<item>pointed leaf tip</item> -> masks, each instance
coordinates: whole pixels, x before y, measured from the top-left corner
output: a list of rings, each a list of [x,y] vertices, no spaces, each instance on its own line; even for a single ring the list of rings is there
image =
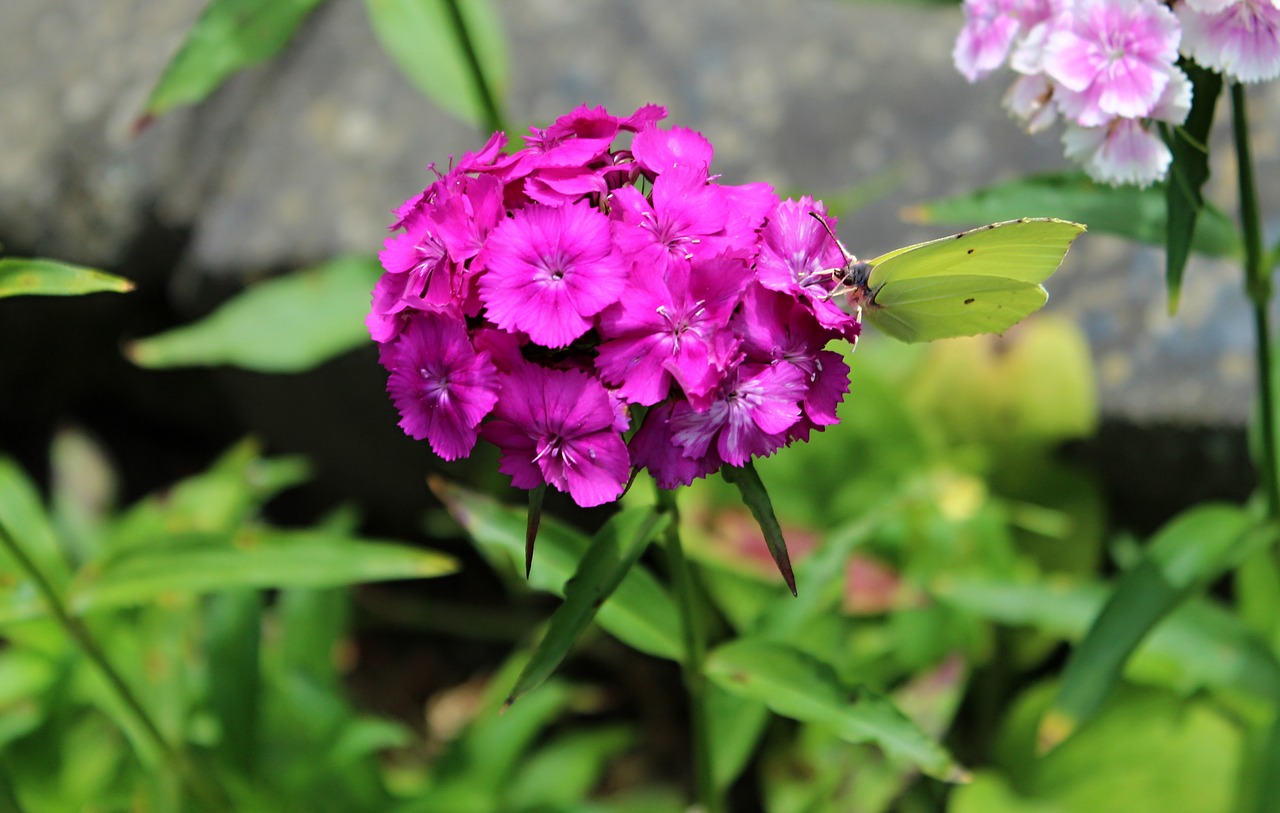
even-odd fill
[[[1050,752],[1073,734],[1077,727],[1077,721],[1060,711],[1052,710],[1045,714],[1037,731],[1036,743],[1038,755],[1043,756]]]
[[[536,538],[540,525],[542,505],[547,486],[543,484],[529,491],[529,505],[526,524],[525,541],[525,561],[526,581],[529,577],[531,572],[531,566]]]
[[[720,470],[723,478],[738,488],[744,502],[755,518],[761,530],[770,553],[784,581],[794,597],[798,595],[794,574],[783,534],[775,514],[767,491],[752,463],[749,461],[741,467],[725,467]]]

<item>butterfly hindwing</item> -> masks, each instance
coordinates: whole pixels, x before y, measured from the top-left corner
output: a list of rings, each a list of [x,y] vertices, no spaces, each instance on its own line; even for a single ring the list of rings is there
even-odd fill
[[[905,342],[918,342],[988,333],[1001,333],[1045,304],[1048,294],[1041,285],[1013,279],[977,276],[949,276],[942,278],[896,280],[882,287],[863,311],[863,318],[885,333]]]

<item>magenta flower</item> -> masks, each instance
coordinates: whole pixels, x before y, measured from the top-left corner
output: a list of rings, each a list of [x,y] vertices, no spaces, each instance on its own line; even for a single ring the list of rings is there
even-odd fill
[[[836,243],[810,213],[814,212],[823,217],[834,229],[835,219],[826,217],[822,205],[806,196],[797,201],[785,200],[776,207],[761,235],[760,253],[757,258],[758,281],[766,288],[803,299],[823,326],[839,330],[850,338],[857,335],[858,318],[841,309],[834,298],[838,283],[834,271],[843,268],[845,260]]]
[[[533,342],[552,348],[564,347],[590,329],[593,316],[617,300],[626,284],[626,267],[614,243],[609,219],[584,202],[558,207],[532,205],[518,211],[494,230],[476,261],[485,270],[480,282],[480,295],[490,319],[501,329],[525,331]]]
[[[1014,15],[1015,0],[964,0],[963,7],[966,22],[957,39],[953,52],[953,60],[960,73],[970,82],[974,82],[986,76],[1004,63],[1021,27],[1018,18]]]
[[[399,426],[414,439],[426,439],[435,453],[445,460],[454,460],[469,454],[477,438],[476,428],[498,401],[498,372],[487,352],[476,352],[468,339],[464,322],[444,315],[426,312],[407,322],[397,340],[380,346],[380,361],[390,372],[387,390],[401,416]]]
[[[687,167],[708,172],[714,153],[713,146],[703,135],[687,128],[677,127],[665,130],[652,125],[637,133],[632,144],[631,151],[637,163],[651,175],[656,176],[675,167]]]
[[[597,351],[596,364],[605,382],[618,387],[619,394],[634,404],[653,405],[667,397],[673,377],[689,397],[698,398],[708,395],[717,387],[736,352],[737,342],[727,327],[751,272],[745,262],[724,258],[699,262],[677,261],[667,266],[665,275],[647,265],[638,264],[633,268],[628,296],[601,315],[601,335],[604,340]]]
[[[623,118],[599,108],[579,107],[544,129],[532,128],[522,147],[508,151],[505,136],[496,134],[396,210],[395,223],[380,256],[385,272],[375,286],[367,323],[389,377],[388,388],[405,431],[448,459],[465,456],[481,436],[501,448],[500,468],[522,489],[551,484],[585,507],[616,500],[635,467],[647,468],[663,487],[686,484],[728,465],[741,465],[832,423],[848,384],[842,356],[824,348],[832,338],[856,339],[860,324],[833,299],[843,254],[809,212],[823,213],[822,203],[807,198],[781,205],[768,184],[721,185],[710,170],[714,148],[700,133],[684,128],[658,128],[666,109],[650,104]],[[628,446],[632,405],[649,407]]]
[[[1183,28],[1183,51],[1201,64],[1218,71],[1237,81],[1249,83],[1273,79],[1280,75],[1280,8],[1271,0],[1198,0],[1180,5],[1177,14]]]
[[[835,331],[822,327],[810,311],[795,299],[753,285],[745,297],[738,329],[743,338],[742,349],[748,360],[767,364],[778,363],[793,366],[804,376],[805,388],[802,406],[804,420],[819,427],[838,423],[836,410],[848,388],[848,368],[841,354],[825,349],[830,340],[843,337]],[[854,327],[860,330],[860,324],[854,322]]]
[[[646,469],[660,488],[667,489],[690,485],[694,480],[704,477],[718,470],[723,464],[713,447],[709,447],[705,455],[701,457],[686,456],[683,449],[674,441],[671,417],[676,404],[686,403],[682,401],[667,401],[656,406],[647,413],[642,424],[630,441],[629,447],[634,467]]]
[[[492,419],[482,427],[483,436],[502,450],[500,470],[511,476],[515,487],[530,489],[545,483],[569,494],[577,504],[586,507],[608,503],[620,496],[629,476],[630,458],[616,426],[617,408],[605,388],[588,374],[572,370],[554,370],[523,363],[502,378],[502,395]]]
[[[656,178],[651,191],[652,202],[633,185],[614,190],[610,201],[615,219],[615,240],[622,252],[631,259],[632,264],[643,267],[646,274],[663,275],[671,261],[687,262],[697,258],[710,258],[722,253],[723,241],[716,237],[723,230],[729,215],[729,210],[721,188],[709,184],[704,169],[677,166]]]
[[[1059,86],[1055,94],[1063,114],[1083,127],[1098,126],[1113,117],[1145,117],[1155,107],[1176,69],[1180,30],[1177,19],[1169,9],[1155,0],[1129,0],[1119,3],[1109,0],[1077,0],[1057,21],[1045,44],[1044,69]]]
[[[687,458],[702,458],[712,451],[728,465],[741,466],[755,456],[767,456],[787,442],[786,431],[801,419],[800,403],[805,391],[805,375],[796,367],[788,365],[743,365],[730,373],[717,396],[708,409],[699,412],[682,400],[674,405],[670,421],[672,439]]]

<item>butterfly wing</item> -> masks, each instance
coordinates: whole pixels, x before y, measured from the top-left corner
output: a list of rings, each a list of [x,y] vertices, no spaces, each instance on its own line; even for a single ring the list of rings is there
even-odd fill
[[[1044,288],[1037,283],[1002,277],[963,275],[946,275],[893,281],[885,284],[863,310],[863,318],[888,335],[906,342],[921,342],[986,333],[1001,333],[1044,305],[1048,296]]]
[[[1074,239],[1086,229],[1082,224],[1052,218],[1031,218],[998,223],[893,251],[869,261],[871,268],[866,287],[864,318],[889,335],[909,343],[985,333],[1001,333],[1045,304],[1048,295],[1041,285],[1058,267]]]
[[[1050,218],[1027,218],[993,224],[947,237],[895,250],[869,261],[873,267],[867,286],[873,291],[883,285],[909,280],[954,276],[1003,278],[1039,285],[1057,269],[1071,244],[1086,228],[1081,224]]]

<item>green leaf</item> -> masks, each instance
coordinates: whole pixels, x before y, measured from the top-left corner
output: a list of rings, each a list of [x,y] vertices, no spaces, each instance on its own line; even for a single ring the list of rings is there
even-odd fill
[[[1259,755],[1259,764],[1256,770],[1258,786],[1254,794],[1254,803],[1251,813],[1272,813],[1280,808],[1280,707],[1278,707],[1275,717],[1266,733]]]
[[[964,781],[966,772],[947,752],[885,698],[866,689],[850,691],[843,686],[830,666],[787,645],[749,638],[742,638],[717,648],[708,654],[705,667],[708,678],[726,691],[765,703],[775,713],[801,721],[827,726],[845,740],[852,743],[873,742],[887,753],[909,760],[931,776],[951,782]]]
[[[386,51],[415,86],[443,108],[472,124],[485,127],[492,126],[492,112],[475,74],[476,68],[480,71],[485,84],[493,93],[493,103],[500,108],[507,78],[507,61],[505,43],[498,16],[487,0],[366,0],[366,7],[372,29]],[[454,6],[465,28],[471,51],[464,44],[449,5]]]
[[[724,466],[721,470],[722,477],[737,487],[745,504],[749,509],[760,527],[771,555],[779,571],[793,596],[797,596],[796,582],[785,541],[767,491],[752,463],[748,461],[741,467]]]
[[[1178,516],[1156,534],[1143,560],[1126,572],[1067,663],[1058,696],[1041,724],[1041,744],[1046,750],[1055,747],[1095,713],[1120,678],[1126,661],[1155,625],[1192,594],[1193,590],[1220,574],[1238,558],[1242,550],[1258,542],[1258,534],[1250,532],[1255,525],[1241,508],[1223,505],[1201,505]]]
[[[676,605],[652,573],[640,564],[631,568],[611,597],[599,610],[596,620],[600,626],[630,646],[648,654],[673,660],[680,659],[683,647]],[[431,478],[430,485],[454,518],[467,532],[477,548],[496,568],[513,570],[523,567],[526,518],[524,510],[504,506],[483,495]],[[589,543],[583,534],[549,517],[543,517],[539,534],[538,556],[528,580],[529,587],[563,596],[565,582],[573,575]]]
[[[627,509],[611,518],[594,537],[590,546],[579,562],[574,576],[564,585],[564,601],[552,616],[546,632],[507,698],[507,706],[546,680],[565,657],[575,641],[630,571],[654,537],[670,523],[670,514],[650,509]]]
[[[310,531],[255,529],[233,534],[192,532],[170,546],[149,546],[130,549],[89,570],[72,586],[68,600],[77,614],[108,607],[130,606],[149,602],[167,594],[204,593],[242,587],[328,587],[379,580],[439,577],[456,571],[455,560],[438,552],[380,541],[360,540]]]
[[[65,587],[72,575],[63,549],[42,503],[40,494],[36,486],[13,460],[0,456],[0,526],[7,530],[12,537],[55,588],[60,590]],[[13,578],[24,578],[22,570],[0,551],[0,593],[5,592],[13,583]]]
[[[0,298],[23,295],[52,295],[59,296],[78,295],[99,292],[127,292],[134,289],[134,284],[129,280],[94,269],[45,259],[0,258]]]
[[[181,105],[196,103],[207,97],[235,72],[265,60],[279,52],[288,42],[299,25],[322,0],[211,0],[197,21],[188,32],[180,49],[170,61],[146,103],[143,121]]]
[[[257,283],[197,322],[128,344],[125,352],[134,363],[146,367],[208,366],[226,364],[260,372],[287,373],[303,372],[369,341],[364,323],[370,292],[382,270],[372,257],[345,257],[309,269]]]
[[[1173,688],[1186,694],[1202,689],[1231,689],[1269,700],[1280,699],[1280,664],[1267,645],[1233,614],[1204,599],[1192,599],[1165,618],[1140,645],[1126,665],[1126,676],[1133,681]],[[939,579],[930,589],[936,599],[993,621],[1014,626],[1028,626],[1055,637],[1078,641],[1106,601],[1110,591],[1100,584],[1076,584],[1060,579],[1049,581],[1008,581],[994,578],[959,578]]]
[[[1005,716],[1006,722],[995,750],[1002,774],[979,774],[972,785],[954,789],[948,813],[1136,813],[1140,811],[1167,813],[1225,813],[1242,810],[1239,803],[1242,739],[1240,727],[1210,701],[1129,687],[1119,693],[1079,735],[1047,755],[1036,757],[1035,726],[1048,697],[1042,686],[1025,693]]]
[[[248,780],[255,775],[258,762],[258,733],[261,693],[261,672],[259,658],[261,640],[263,597],[261,592],[253,590],[235,590],[211,597],[206,609],[204,650],[209,663],[217,666],[207,672],[207,702],[218,723],[219,737],[213,749],[220,762]]]
[[[768,707],[759,700],[728,692],[715,685],[709,685],[705,700],[708,708],[710,753],[713,782],[716,788],[727,789],[745,769],[766,727],[769,718]]]
[[[635,735],[621,725],[596,730],[570,733],[542,747],[522,761],[514,775],[502,782],[502,801],[497,810],[560,810],[585,800],[600,781],[608,762],[635,742]]]
[[[1192,107],[1184,124],[1167,130],[1172,159],[1166,190],[1167,219],[1166,254],[1166,274],[1170,315],[1176,311],[1185,267],[1189,255],[1198,217],[1204,205],[1202,189],[1209,176],[1209,155],[1207,147],[1217,101],[1222,87],[1222,74],[1207,69],[1188,59],[1180,59],[1179,64],[1193,84]]]
[[[1083,223],[1093,232],[1108,233],[1156,246],[1166,246],[1167,209],[1163,184],[1140,190],[1135,186],[1112,187],[1095,184],[1082,172],[1061,172],[1035,175],[993,185],[977,191],[912,207],[904,212],[904,217],[924,223],[947,224],[966,224],[992,222],[1023,217],[1058,217]],[[1242,242],[1235,224],[1218,209],[1206,204],[1196,225],[1191,250],[1211,256],[1236,258],[1242,256]]]

